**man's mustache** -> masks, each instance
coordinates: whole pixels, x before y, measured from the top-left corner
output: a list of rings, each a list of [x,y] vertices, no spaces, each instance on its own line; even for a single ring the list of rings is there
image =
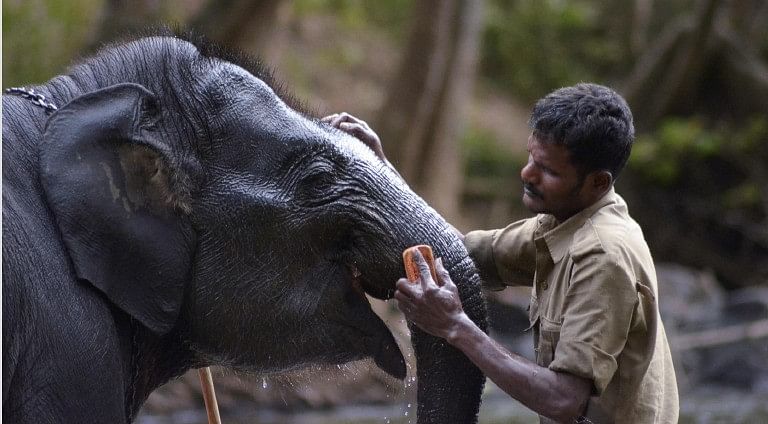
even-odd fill
[[[541,198],[542,196],[540,192],[539,192],[531,185],[523,182],[523,186],[525,191],[530,195],[536,196]]]

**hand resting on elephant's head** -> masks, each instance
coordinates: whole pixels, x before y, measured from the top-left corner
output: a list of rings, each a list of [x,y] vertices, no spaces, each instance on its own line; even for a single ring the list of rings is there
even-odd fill
[[[256,373],[280,372],[316,363],[335,364],[368,357],[392,376],[405,377],[404,359],[386,325],[372,311],[365,294],[384,299],[392,296],[395,281],[402,275],[401,250],[413,244],[430,243],[450,271],[470,317],[485,326],[485,311],[477,274],[462,244],[445,222],[363,143],[302,111],[275,87],[268,72],[203,44],[170,36],[156,36],[114,45],[72,67],[69,72],[34,88],[60,107],[51,117],[23,98],[4,95],[3,168],[3,418],[13,422],[129,422],[152,390],[190,368],[216,364]],[[484,377],[459,351],[412,327],[419,382],[418,423],[475,422]]]

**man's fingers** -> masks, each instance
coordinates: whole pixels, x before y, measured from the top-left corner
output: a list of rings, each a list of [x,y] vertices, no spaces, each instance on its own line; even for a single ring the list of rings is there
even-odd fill
[[[407,294],[400,290],[396,290],[394,294],[394,298],[399,302],[405,301],[409,301],[410,299]]]
[[[319,120],[324,123],[329,123],[333,121],[338,115],[339,114],[333,114],[324,117]]]
[[[345,118],[343,114],[339,114],[331,121],[331,125],[338,128],[339,124],[344,121]]]
[[[430,281],[434,284],[430,270],[429,266],[421,253],[418,249],[415,249],[413,257],[416,264],[418,268],[422,287],[425,292],[430,288]]]
[[[411,298],[407,296],[404,292],[397,290],[394,296],[397,302],[397,306],[402,312],[406,314],[410,314],[416,308]]]
[[[324,117],[319,120],[324,123],[329,123],[333,126],[339,128],[340,124],[347,123],[359,125],[363,129],[369,129],[368,124],[364,121],[346,112],[339,113],[335,113]]]
[[[447,281],[450,281],[450,275],[443,265],[442,258],[437,258],[435,261],[435,265],[438,281],[436,282],[438,286],[444,286]]]
[[[366,121],[363,120],[350,115],[349,118],[351,118],[347,121],[350,122],[354,123],[358,125],[363,129],[368,130],[370,130],[370,128]]]
[[[397,300],[397,305],[401,310],[406,311],[412,311],[415,307],[414,305],[409,298],[405,297],[395,299]]]
[[[404,296],[408,298],[412,298],[415,293],[415,285],[405,278],[401,278],[396,282],[396,286],[395,297],[399,299],[398,295]]]
[[[338,128],[339,126],[342,122],[346,122],[357,123],[358,119],[353,116],[345,112],[341,112],[333,119],[331,124],[336,127]]]
[[[338,128],[350,134],[358,137],[365,134],[365,130],[360,124],[347,122],[343,122],[339,124]]]

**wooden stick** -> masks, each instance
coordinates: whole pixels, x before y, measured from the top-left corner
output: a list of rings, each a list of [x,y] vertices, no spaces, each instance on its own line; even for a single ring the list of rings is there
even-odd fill
[[[208,418],[208,424],[221,424],[221,422],[211,372],[209,367],[206,367],[198,369],[201,382],[202,390]]]
[[[697,348],[710,347],[747,340],[753,340],[768,337],[768,319],[763,319],[751,322],[706,330],[692,333],[675,335],[672,341],[671,347],[678,351],[682,351]]]

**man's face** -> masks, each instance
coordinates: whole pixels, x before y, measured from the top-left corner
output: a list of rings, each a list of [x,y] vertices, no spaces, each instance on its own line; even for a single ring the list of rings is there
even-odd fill
[[[589,205],[587,190],[584,190],[584,180],[575,166],[571,163],[569,153],[565,147],[557,144],[540,142],[536,137],[530,134],[527,147],[529,154],[528,161],[521,171],[521,177],[523,184],[523,202],[529,210],[535,213],[552,214],[560,223],[583,209]]]

